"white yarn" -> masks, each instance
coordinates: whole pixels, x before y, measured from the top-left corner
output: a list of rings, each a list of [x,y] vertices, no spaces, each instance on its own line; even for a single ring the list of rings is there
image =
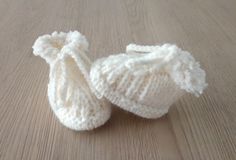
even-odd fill
[[[45,35],[38,38],[33,46],[33,53],[45,59],[50,66],[49,82],[48,87],[48,96],[51,107],[54,112],[62,124],[72,129],[77,130],[89,130],[97,127],[105,123],[109,119],[111,112],[111,108],[109,103],[104,99],[97,99],[95,95],[92,94],[91,89],[99,96],[99,95],[93,88],[88,74],[91,66],[91,62],[85,53],[88,51],[88,43],[85,37],[76,31],[71,31],[67,33],[61,32],[54,32],[50,35]]]
[[[207,85],[205,82],[205,72],[200,67],[199,63],[195,62],[194,58],[187,52],[180,49],[174,45],[166,44],[162,46],[141,46],[133,44],[127,46],[127,54],[120,54],[111,56],[97,60],[92,66],[90,76],[93,85],[99,93],[106,97],[108,100],[124,109],[143,117],[148,118],[156,118],[161,116],[168,112],[169,107],[187,91],[196,95],[201,94]]]
[[[126,51],[129,53],[147,52],[143,54],[139,53],[139,56],[135,58],[128,61],[126,65],[129,69],[133,70],[137,70],[137,67],[140,67],[139,74],[145,74],[148,72],[153,72],[157,73],[160,72],[164,72],[170,75],[171,77],[180,88],[185,90],[198,96],[203,92],[207,85],[205,81],[205,75],[206,77],[205,71],[200,68],[199,62],[196,62],[190,53],[182,50],[175,45],[167,44],[160,46],[142,46],[133,44],[127,45]]]

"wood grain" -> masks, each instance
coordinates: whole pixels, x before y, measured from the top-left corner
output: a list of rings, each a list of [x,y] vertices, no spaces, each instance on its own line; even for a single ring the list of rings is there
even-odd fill
[[[175,160],[182,159],[209,160],[236,159],[236,43],[236,1],[232,0],[151,0],[119,0],[115,1],[107,0],[92,1],[72,0],[68,1],[38,0],[33,1],[27,0],[0,0],[0,111],[0,160],[27,159],[33,160],[50,159],[64,160],[79,159],[95,159],[99,160],[120,159],[152,159]],[[77,30],[86,35],[90,43],[90,51],[89,55],[93,60],[108,55],[123,52],[126,45],[132,42],[140,44],[174,43],[191,52],[201,63],[207,74],[207,79],[209,86],[205,93],[199,98],[187,95],[173,105],[168,115],[156,120],[146,120],[123,111],[114,106],[111,119],[103,126],[90,132],[74,132],[62,126],[53,114],[47,100],[48,67],[43,60],[32,55],[31,47],[35,39],[40,35],[53,32],[54,30],[61,31]]]

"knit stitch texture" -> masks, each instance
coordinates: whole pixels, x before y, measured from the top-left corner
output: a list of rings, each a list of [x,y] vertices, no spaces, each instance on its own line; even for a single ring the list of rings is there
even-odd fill
[[[135,114],[145,118],[158,118],[168,112],[170,106],[177,100],[187,92],[192,93],[198,96],[203,92],[207,85],[205,81],[205,72],[200,67],[199,63],[193,58],[189,52],[181,50],[181,49],[174,45],[169,44],[165,44],[161,46],[141,46],[133,44],[127,45],[127,53],[124,53],[116,55],[112,55],[108,57],[97,60],[92,66],[90,76],[93,85],[95,89],[113,103],[122,108]]]
[[[90,81],[89,74],[91,63],[90,59],[87,57],[86,52],[88,52],[88,43],[86,39],[83,35],[76,31],[66,33],[62,32],[54,32],[50,35],[45,35],[38,38],[35,42],[33,46],[33,53],[36,55],[41,57],[46,60],[50,67],[49,81],[48,88],[48,97],[51,107],[55,114],[62,124],[69,128],[76,130],[89,130],[100,126],[104,124],[110,117],[111,111],[110,103],[100,96],[95,90],[92,86]],[[98,96],[101,99],[97,99]],[[96,96],[93,94],[95,92]]]

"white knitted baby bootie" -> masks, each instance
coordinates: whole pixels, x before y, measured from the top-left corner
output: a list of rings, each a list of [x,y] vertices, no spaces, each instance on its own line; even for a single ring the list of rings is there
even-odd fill
[[[161,46],[140,46],[133,44],[127,45],[127,53],[125,54],[112,55],[107,58],[103,58],[98,60],[91,66],[90,77],[93,85],[98,92],[113,103],[126,110],[145,118],[157,118],[168,112],[170,106],[185,93],[188,92],[195,94],[197,96],[202,93],[207,85],[205,81],[205,72],[200,67],[199,63],[195,61],[191,54],[178,48],[177,46],[169,44],[165,44]]]
[[[62,124],[69,128],[76,130],[89,130],[97,127],[102,125],[109,119],[111,112],[111,108],[109,103],[104,99],[97,99],[95,95],[90,91],[93,90],[91,83],[89,79],[89,72],[91,64],[89,59],[86,54],[88,50],[88,43],[85,37],[75,30],[74,32],[65,33],[61,32],[59,33],[55,32],[50,35],[45,35],[38,38],[33,46],[33,53],[45,59],[50,66],[50,71],[48,89],[48,96],[51,107],[54,112]]]

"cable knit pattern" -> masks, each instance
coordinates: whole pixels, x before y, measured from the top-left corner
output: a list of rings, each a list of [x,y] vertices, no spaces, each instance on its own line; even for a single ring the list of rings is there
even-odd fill
[[[198,97],[203,91],[207,85],[205,81],[205,72],[200,67],[199,63],[194,60],[190,53],[183,51],[175,45],[167,44],[160,46],[141,46],[133,44],[127,45],[127,53],[125,54],[112,55],[107,58],[103,58],[96,61],[92,66],[90,76],[93,85],[99,93],[106,97],[108,100],[126,110],[136,114],[145,118],[157,118],[168,112],[170,106],[183,95],[187,92],[193,93]]]
[[[49,82],[48,87],[48,96],[51,107],[54,112],[62,124],[69,128],[76,130],[89,130],[100,126],[106,122],[110,118],[111,110],[110,103],[103,98],[101,98],[100,94],[96,92],[92,85],[88,74],[90,70],[91,62],[85,53],[88,52],[88,43],[85,37],[78,32],[75,31],[66,33],[62,32],[55,32],[50,35],[45,35],[38,38],[33,46],[33,53],[45,59],[50,66]],[[90,91],[92,90],[96,95],[96,96]],[[97,99],[98,96],[102,99]]]

